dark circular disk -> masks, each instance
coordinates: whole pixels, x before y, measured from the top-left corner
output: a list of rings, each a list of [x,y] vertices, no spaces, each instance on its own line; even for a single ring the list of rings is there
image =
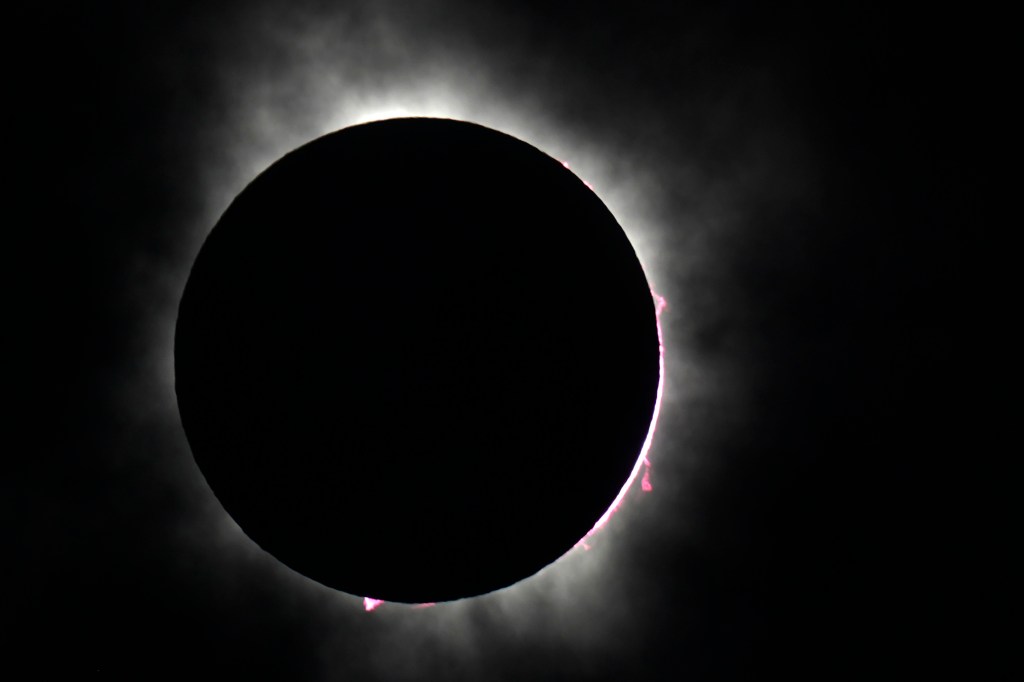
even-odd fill
[[[256,178],[231,204],[200,249],[180,303],[175,342],[176,391],[182,422],[197,464],[221,503],[249,537],[280,561],[315,581],[352,594],[402,602],[436,602],[477,595],[513,584],[558,559],[592,528],[627,480],[650,426],[660,376],[655,310],[643,270],[624,232],[597,196],[561,164],[523,141],[475,124],[443,119],[395,119],[346,128],[292,151]]]

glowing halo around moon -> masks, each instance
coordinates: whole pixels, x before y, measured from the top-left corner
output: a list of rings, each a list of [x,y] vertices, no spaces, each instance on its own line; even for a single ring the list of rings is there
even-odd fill
[[[455,119],[487,126],[525,141],[567,165],[597,195],[619,222],[635,250],[651,288],[657,310],[660,358],[657,406],[647,438],[630,475],[607,510],[578,544],[578,549],[522,583],[469,600],[441,603],[427,611],[459,628],[471,603],[531,625],[538,635],[546,629],[532,614],[537,605],[606,583],[619,568],[609,555],[607,540],[600,551],[583,552],[598,538],[619,538],[609,520],[622,506],[631,490],[646,491],[651,487],[649,465],[658,459],[654,436],[668,389],[670,403],[677,400],[668,370],[663,311],[665,300],[654,291],[672,298],[679,292],[666,290],[670,282],[660,273],[665,264],[666,233],[659,201],[659,168],[630,153],[621,140],[605,140],[550,114],[542,97],[512,97],[499,80],[485,76],[486,62],[480,63],[476,78],[460,78],[456,60],[371,69],[372,79],[352,85],[345,83],[345,63],[356,58],[344,48],[320,47],[322,53],[296,63],[283,62],[271,76],[252,68],[229,50],[217,58],[219,103],[190,151],[193,206],[188,218],[177,224],[175,246],[149,265],[150,286],[163,305],[139,310],[139,317],[152,329],[151,354],[125,384],[125,401],[135,409],[140,390],[159,396],[158,412],[137,412],[140,422],[159,415],[173,428],[180,489],[198,501],[194,512],[182,521],[180,547],[227,577],[227,566],[260,568],[295,594],[335,613],[336,622],[347,621],[357,601],[360,611],[377,609],[383,603],[330,590],[268,559],[221,508],[192,462],[174,407],[172,343],[176,307],[196,253],[223,210],[248,182],[283,154],[329,132],[371,121],[411,116]],[[298,98],[276,97],[267,80],[302,82],[304,95]],[[291,29],[286,44],[299,45],[327,29],[311,24]],[[676,375],[697,371],[672,343],[676,354],[668,363]],[[421,607],[390,604],[387,612],[401,613]],[[638,509],[627,521],[633,527],[648,513]],[[472,50],[466,57],[478,61]]]

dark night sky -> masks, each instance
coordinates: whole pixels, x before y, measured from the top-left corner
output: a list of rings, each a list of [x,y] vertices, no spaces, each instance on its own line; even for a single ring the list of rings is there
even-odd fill
[[[64,668],[95,679],[172,679],[218,674],[227,679],[720,680],[876,678],[880,671],[907,678],[995,667],[992,655],[1009,638],[989,621],[1007,551],[996,541],[1008,504],[990,484],[998,457],[985,425],[1007,413],[981,382],[999,367],[995,345],[982,354],[972,337],[993,332],[967,282],[974,235],[986,233],[992,215],[977,198],[992,172],[975,154],[992,141],[999,80],[983,46],[999,18],[828,2],[829,9],[766,4],[451,2],[131,3],[50,6],[9,20],[10,161],[17,175],[11,190],[14,342],[29,377],[11,417],[26,432],[0,481],[8,592],[0,607],[3,648],[31,658],[36,671]],[[191,460],[174,405],[170,346],[177,302],[197,247],[232,197],[261,169],[287,151],[330,130],[374,118],[417,114],[471,119],[516,135],[569,162],[606,202],[635,245],[655,290],[669,301],[662,318],[667,368],[665,404],[651,453],[653,492],[634,491],[589,552],[577,551],[533,579],[483,599],[415,611],[390,604],[365,614],[358,600],[309,584],[260,552],[225,518]]]

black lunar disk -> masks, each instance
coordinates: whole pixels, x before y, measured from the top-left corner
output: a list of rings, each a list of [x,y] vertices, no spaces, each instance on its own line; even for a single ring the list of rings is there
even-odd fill
[[[629,477],[651,424],[660,376],[656,314],[648,283],[628,239],[599,198],[558,161],[518,139],[475,124],[441,119],[397,119],[346,128],[288,153],[246,187],[224,214],[198,253],[180,305],[175,342],[176,391],[183,424],[196,461],[220,502],[250,538],[280,561],[315,581],[352,594],[402,602],[434,602],[479,595],[522,580],[559,558],[593,527]]]

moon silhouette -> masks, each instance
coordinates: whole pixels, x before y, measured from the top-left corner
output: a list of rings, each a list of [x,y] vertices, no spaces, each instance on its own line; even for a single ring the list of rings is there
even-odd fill
[[[558,161],[519,139],[475,124],[443,119],[395,119],[351,127],[319,138],[279,159],[239,194],[206,239],[194,263],[179,308],[175,340],[175,380],[181,419],[196,462],[221,504],[251,539],[277,559],[312,580],[348,593],[399,602],[439,602],[483,594],[529,577],[571,549],[606,511],[630,475],[651,425],[660,375],[656,313],[649,286],[630,241],[599,198]]]

